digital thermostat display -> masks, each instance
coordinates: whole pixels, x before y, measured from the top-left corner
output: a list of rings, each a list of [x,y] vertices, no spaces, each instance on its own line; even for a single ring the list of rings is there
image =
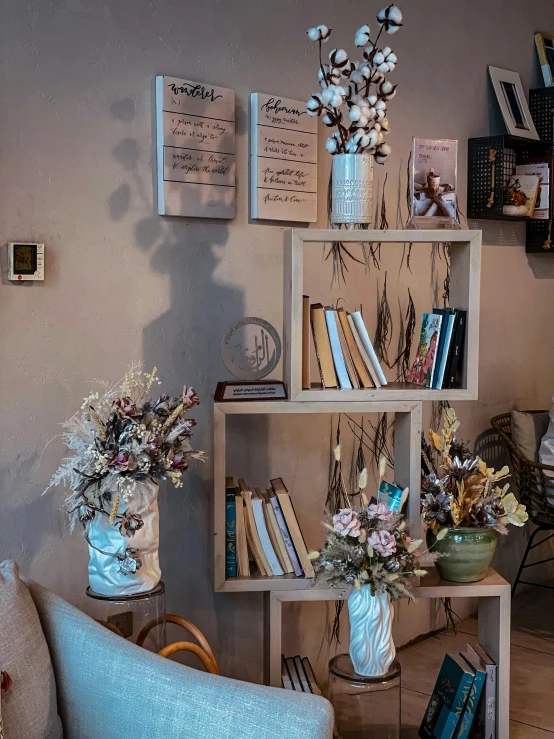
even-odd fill
[[[28,280],[44,280],[44,244],[36,243],[27,243],[13,242],[8,244],[8,264],[9,272],[8,279],[17,281]]]

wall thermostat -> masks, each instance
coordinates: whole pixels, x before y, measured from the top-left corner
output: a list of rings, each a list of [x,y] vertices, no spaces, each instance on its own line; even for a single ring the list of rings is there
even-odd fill
[[[37,280],[44,280],[44,243],[36,243],[10,242],[8,245],[8,279],[12,281]]]

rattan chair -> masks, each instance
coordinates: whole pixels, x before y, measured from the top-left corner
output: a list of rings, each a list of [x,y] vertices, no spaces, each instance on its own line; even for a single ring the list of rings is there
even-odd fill
[[[550,532],[554,531],[554,466],[544,465],[525,458],[512,439],[511,413],[496,416],[491,419],[491,425],[507,445],[512,463],[512,473],[516,487],[519,491],[520,501],[526,506],[530,521],[537,527],[531,534],[516,577],[512,589],[512,597],[519,583],[550,589],[554,589],[554,586],[524,581],[520,579],[524,569],[546,563],[554,560],[554,556],[527,564],[526,559],[531,550],[554,537],[554,533],[550,533],[540,541],[533,543],[535,538],[539,532]],[[546,411],[527,411],[531,413],[543,413]],[[549,497],[553,502],[549,502]]]

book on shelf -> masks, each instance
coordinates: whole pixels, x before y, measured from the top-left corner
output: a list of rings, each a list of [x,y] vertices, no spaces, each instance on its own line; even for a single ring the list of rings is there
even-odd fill
[[[539,190],[540,176],[536,175],[528,175],[518,174],[510,177],[507,186],[508,191],[516,189],[525,196],[526,200],[522,205],[525,205],[526,211],[524,215],[532,218]]]
[[[358,310],[351,314],[357,331],[366,352],[377,374],[380,385],[385,386],[387,382],[381,366],[373,346],[370,339],[361,314]]]
[[[252,492],[249,488],[244,479],[240,478],[238,481],[240,489],[245,505],[245,524],[247,541],[257,567],[260,572],[263,576],[267,576],[271,574],[271,570],[263,549],[255,522],[254,513],[252,502]]]
[[[236,528],[235,497],[235,487],[233,478],[227,477],[226,480],[226,546],[225,553],[226,577],[236,577],[237,573],[237,551]]]
[[[269,566],[268,575],[279,576],[285,573],[280,563],[272,543],[266,523],[266,517],[264,513],[264,502],[260,488],[254,488],[252,495],[252,504],[255,522],[262,548]]]
[[[370,375],[373,387],[378,388],[382,386],[375,368],[362,342],[355,324],[352,314],[347,314],[347,319],[356,344],[365,366]]]
[[[451,344],[450,353],[447,359],[446,377],[444,387],[453,388],[462,384],[462,360],[465,343],[465,337],[467,317],[467,311],[460,309],[456,309],[455,323],[453,329],[453,338]]]
[[[450,352],[456,315],[456,309],[447,309],[433,308],[433,314],[442,316],[441,328],[439,336],[439,340],[437,349],[436,368],[434,375],[432,387],[435,389],[441,389],[445,386],[444,381],[446,370],[447,362]]]
[[[338,384],[327,326],[325,310],[322,304],[314,304],[310,306],[310,314],[316,355],[322,384],[324,388],[337,388]]]
[[[532,219],[548,220],[550,217],[550,167],[548,162],[544,161],[540,162],[533,162],[521,165],[516,165],[515,174],[518,176],[524,175],[534,177],[539,176],[539,183],[537,195],[533,211],[531,215]]]
[[[240,577],[250,577],[250,569],[245,519],[244,506],[244,501],[238,486],[235,490],[235,510],[236,532],[237,556],[237,575]]]
[[[310,311],[309,296],[303,295],[302,314],[302,389],[310,389]]]
[[[348,345],[341,320],[338,314],[338,310],[333,309],[334,317],[335,317],[339,340],[346,367],[352,388],[356,389],[360,389],[360,382],[358,376]]]
[[[283,654],[281,657],[281,675],[283,688],[312,694],[321,696],[322,692],[316,679],[310,662],[307,656],[303,658],[299,655],[287,658]]]
[[[314,578],[315,574],[312,563],[308,556],[308,551],[289,495],[282,478],[274,478],[270,483],[276,495],[297,556],[306,578]]]
[[[436,683],[421,725],[418,734],[422,739],[452,739],[458,725],[474,680],[474,673],[467,663],[459,654],[447,653],[442,664]]]
[[[343,308],[338,308],[337,313],[347,345],[348,351],[358,377],[358,385],[363,388],[372,388],[376,385],[372,380],[363,359],[351,328],[348,315]]]
[[[545,155],[538,157],[529,157],[528,161],[531,164],[546,164],[548,167],[543,169],[543,178],[541,181],[541,187],[546,184],[548,187],[548,191],[549,197],[547,201],[549,210],[548,218],[550,219],[554,211],[554,191],[552,187],[554,183],[553,179],[554,167],[554,156],[550,155]],[[541,209],[544,205],[543,200],[541,196]]]
[[[470,730],[470,739],[496,739],[497,665],[479,645],[475,643],[468,643],[466,648],[467,654],[485,670],[486,674],[485,685],[478,703],[473,724]]]
[[[467,663],[474,673],[474,679],[455,734],[455,739],[468,739],[473,724],[475,719],[476,710],[482,693],[486,678],[486,672],[482,667],[478,659],[474,659],[472,655],[468,653],[460,653],[460,655]]]
[[[336,311],[331,308],[325,308],[325,315],[332,356],[339,385],[341,389],[352,389],[352,384],[350,380],[343,351],[340,342],[337,324]]]
[[[294,573],[297,577],[302,576],[303,572],[284,516],[281,507],[279,500],[272,487],[268,492],[269,499],[273,508],[280,531],[286,547],[287,553],[290,559]]]
[[[293,567],[280,529],[269,497],[268,492],[259,491],[264,502],[264,512],[266,519],[266,525],[273,547],[283,571],[288,574],[293,573]]]
[[[407,381],[414,383],[426,388],[433,388],[433,378],[436,364],[437,350],[442,320],[441,314],[427,313],[423,314],[419,343],[414,362],[407,376]]]

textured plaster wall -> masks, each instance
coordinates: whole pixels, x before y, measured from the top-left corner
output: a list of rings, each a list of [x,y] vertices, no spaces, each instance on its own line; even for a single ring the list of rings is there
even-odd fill
[[[261,315],[282,330],[282,227],[249,223],[247,200],[247,100],[252,90],[303,99],[314,90],[316,51],[307,41],[304,30],[315,23],[328,23],[339,45],[350,44],[355,28],[373,19],[380,3],[282,0],[192,1],[186,0],[5,0],[0,11],[0,243],[32,238],[46,243],[46,279],[43,284],[11,286],[4,279],[0,287],[0,558],[16,557],[25,572],[80,606],[85,606],[86,550],[81,537],[67,532],[61,492],[40,496],[63,451],[58,424],[76,410],[93,378],[117,380],[134,357],[159,367],[166,387],[177,393],[184,382],[195,385],[202,398],[195,442],[212,454],[211,395],[217,381],[226,377],[219,356],[220,338],[230,323],[243,315]],[[525,87],[540,84],[533,42],[533,31],[553,32],[554,14],[551,0],[440,3],[404,1],[405,28],[390,40],[401,61],[395,74],[400,90],[390,109],[394,155],[388,165],[389,222],[394,227],[399,170],[404,174],[412,135],[460,139],[460,203],[464,210],[466,139],[489,133],[490,96],[486,64],[520,70]],[[490,416],[515,407],[546,407],[554,383],[551,323],[554,305],[553,282],[536,279],[522,249],[522,234],[488,224],[484,237],[479,402],[458,404],[465,436],[473,440],[488,427]],[[155,74],[172,74],[237,89],[237,218],[229,222],[158,218],[153,211],[152,85]],[[164,489],[161,501],[162,560],[169,609],[200,624],[215,648],[224,674],[254,680],[261,679],[262,596],[215,596],[212,591],[212,484],[210,463],[193,467],[182,490]],[[316,419],[234,421],[228,464],[230,474],[243,474],[259,485],[280,474],[295,488],[295,502],[309,539],[317,542],[327,474],[329,423]],[[327,300],[343,296],[374,311],[377,283],[388,269],[391,304],[405,300],[406,281],[414,293],[418,315],[430,306],[430,258],[424,248],[414,260],[413,273],[398,275],[399,253],[387,251],[380,274],[351,268],[347,289],[330,288],[330,267],[316,247],[309,266],[310,295]],[[325,621],[325,606],[292,606],[288,610],[287,649],[305,651],[322,664],[321,629]],[[400,642],[437,624],[428,607],[399,620],[397,637]],[[499,555],[504,573],[511,575],[524,539],[519,531]],[[322,149],[320,172],[320,225],[325,224],[324,199],[329,163]]]

